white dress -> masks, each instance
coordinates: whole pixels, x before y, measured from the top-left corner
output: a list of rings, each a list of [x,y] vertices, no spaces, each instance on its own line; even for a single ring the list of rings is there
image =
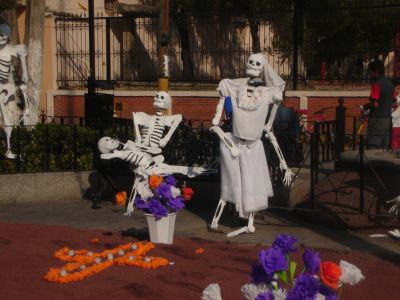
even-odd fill
[[[233,121],[233,134],[227,133],[239,149],[239,156],[233,158],[229,150],[223,142],[220,143],[221,187],[221,199],[234,204],[240,217],[248,218],[249,213],[259,211],[268,207],[268,197],[273,196],[273,190],[263,145],[260,139],[262,135],[269,106],[272,102],[272,96],[281,94],[280,88],[274,87],[257,87],[252,97],[247,96],[246,87],[242,82],[235,80],[225,79],[220,82],[218,89],[222,96],[230,96],[232,101]]]

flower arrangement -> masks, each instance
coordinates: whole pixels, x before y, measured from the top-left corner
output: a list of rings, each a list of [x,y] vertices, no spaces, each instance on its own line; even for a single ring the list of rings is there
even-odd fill
[[[263,300],[298,300],[302,299],[309,300],[318,299],[333,300],[338,299],[337,291],[340,291],[343,284],[355,285],[364,278],[360,270],[355,266],[343,260],[340,261],[339,265],[330,261],[322,261],[318,253],[310,249],[306,249],[302,254],[304,266],[302,270],[296,274],[297,267],[297,263],[290,259],[290,253],[297,250],[294,246],[297,240],[293,236],[281,234],[277,236],[271,248],[260,251],[258,255],[258,262],[253,265],[251,274],[252,282],[241,287],[242,294],[248,299]]]
[[[135,207],[142,210],[146,213],[151,214],[158,220],[163,217],[165,217],[172,212],[178,212],[185,207],[185,201],[189,201],[192,197],[194,193],[190,187],[186,187],[178,188],[176,180],[172,175],[169,175],[164,177],[156,175],[151,175],[147,181],[143,181],[138,184],[136,189],[137,191],[137,195],[135,199]]]
[[[169,264],[167,259],[161,257],[147,256],[148,252],[156,247],[151,243],[137,242],[118,246],[112,249],[108,249],[98,253],[83,249],[79,250],[73,250],[67,247],[62,248],[54,253],[54,257],[61,261],[68,262],[63,267],[55,268],[51,268],[44,277],[47,281],[61,283],[67,283],[84,279],[87,277],[92,276],[114,265],[123,265],[139,267],[147,269],[156,269]]]

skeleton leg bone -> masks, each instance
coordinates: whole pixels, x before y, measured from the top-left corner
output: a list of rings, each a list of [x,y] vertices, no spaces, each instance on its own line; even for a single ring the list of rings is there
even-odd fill
[[[227,237],[231,237],[236,236],[243,233],[253,233],[255,232],[254,221],[254,212],[253,212],[249,214],[248,223],[248,225],[241,228],[235,231],[231,232],[227,234]]]
[[[211,229],[216,230],[218,229],[218,223],[221,216],[224,208],[226,204],[226,202],[222,199],[220,199],[216,210],[214,214],[214,216],[210,226]]]
[[[125,211],[124,215],[129,216],[131,215],[134,210],[134,203],[137,193],[137,192],[136,188],[138,184],[142,178],[138,177],[136,177],[130,194],[126,212]]]

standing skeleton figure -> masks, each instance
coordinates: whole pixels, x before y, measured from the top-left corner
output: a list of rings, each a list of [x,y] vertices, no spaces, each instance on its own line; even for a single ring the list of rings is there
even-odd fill
[[[205,168],[199,167],[175,166],[163,163],[164,157],[161,155],[162,149],[169,141],[180,123],[182,119],[182,115],[163,115],[163,111],[169,108],[171,104],[171,99],[168,93],[161,91],[155,96],[153,105],[156,109],[156,115],[149,115],[143,112],[133,113],[133,117],[136,140],[122,144],[118,141],[109,137],[104,137],[98,141],[98,146],[102,159],[119,158],[129,162],[135,173],[135,181],[130,195],[126,214],[129,215],[134,211],[134,200],[138,191],[149,190],[146,186],[148,177],[153,174],[164,176],[177,173],[193,177],[205,172]],[[165,133],[167,127],[169,130]],[[121,150],[118,149],[122,146]]]
[[[254,54],[249,57],[246,68],[246,74],[249,78],[233,79],[224,79],[219,84],[218,90],[220,94],[220,100],[217,107],[211,130],[220,137],[221,196],[211,224],[211,229],[216,230],[226,202],[233,203],[240,217],[248,219],[248,225],[228,234],[228,238],[246,232],[254,232],[255,228],[253,224],[254,218],[254,213],[268,207],[268,197],[274,196],[263,145],[260,139],[264,130],[280,161],[280,167],[284,172],[284,185],[289,185],[293,177],[293,173],[288,167],[272,130],[273,123],[278,107],[282,101],[285,83],[274,70],[270,67],[261,54]],[[232,103],[233,117],[232,121],[233,133],[225,133],[218,127],[224,105],[225,97],[230,96]],[[270,116],[266,125],[264,122],[270,110]],[[262,79],[263,74],[265,83]]]
[[[11,159],[15,159],[16,155],[11,152],[11,135],[13,126],[18,125],[20,120],[19,109],[16,104],[16,99],[18,92],[18,88],[22,93],[25,99],[27,99],[26,94],[26,85],[24,84],[17,86],[14,81],[13,72],[12,57],[17,57],[20,59],[22,70],[22,81],[27,84],[28,78],[26,59],[26,49],[24,44],[12,46],[8,44],[11,33],[11,28],[6,24],[0,24],[0,117],[1,115],[0,121],[6,134],[7,150],[5,156]]]

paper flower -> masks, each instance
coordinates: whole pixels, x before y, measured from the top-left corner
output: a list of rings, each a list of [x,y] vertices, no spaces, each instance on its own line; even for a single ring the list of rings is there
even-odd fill
[[[206,287],[203,291],[201,298],[201,300],[222,300],[221,291],[219,285],[215,283],[216,284],[211,284]]]
[[[185,207],[184,201],[185,201],[184,197],[181,193],[181,189],[175,186],[177,183],[174,177],[171,175],[164,177],[153,175],[149,177],[148,182],[142,182],[137,186],[139,187],[134,204],[136,208],[141,209],[146,213],[151,214],[158,220],[163,217],[164,217],[173,212],[178,212]],[[183,190],[188,194],[193,194],[193,189],[184,186]]]
[[[280,250],[285,254],[286,254],[289,252],[295,252],[296,250],[296,248],[294,248],[294,244],[296,243],[297,239],[292,236],[283,234],[279,234],[281,235],[278,235],[273,243],[272,247]]]
[[[286,300],[311,299],[315,299],[316,294],[318,293],[319,287],[319,281],[312,275],[303,273],[296,278],[294,287],[289,293],[286,299]]]
[[[163,180],[164,179],[160,176],[156,175],[151,175],[149,179],[149,185],[152,190],[156,189],[161,183]]]
[[[362,273],[361,270],[354,265],[349,263],[349,262],[342,260],[341,260],[339,264],[342,271],[342,273],[339,279],[340,282],[345,283],[350,285],[354,285],[356,284],[365,278]]]
[[[320,272],[321,280],[322,280],[324,284],[333,289],[337,289],[339,285],[339,279],[342,273],[342,272],[339,266],[333,262],[327,261],[323,261],[320,265]]]
[[[303,254],[303,259],[306,271],[312,274],[314,274],[318,272],[320,268],[320,263],[321,261],[317,253],[310,249],[306,249]]]
[[[261,251],[258,256],[259,257],[259,261],[267,275],[268,275],[287,269],[287,262],[283,254],[280,250],[274,248],[270,248],[270,249]]]
[[[183,187],[182,190],[182,197],[187,201],[191,200],[192,197],[194,193],[193,190],[189,187]]]
[[[117,192],[115,196],[115,201],[117,205],[125,205],[127,197],[127,193],[124,191],[119,191],[121,192]]]
[[[337,300],[338,298],[335,292],[341,284],[346,283],[353,285],[357,283],[364,278],[360,270],[355,266],[345,261],[340,261],[340,266],[333,262],[329,261],[321,261],[318,253],[311,249],[306,249],[303,253],[303,260],[304,266],[301,272],[296,274],[297,265],[296,261],[291,260],[290,253],[296,250],[295,245],[296,239],[289,235],[282,234],[277,236],[271,247],[260,251],[258,255],[258,261],[252,265],[251,275],[251,282],[242,286],[241,291],[243,295],[246,299],[259,300],[269,299],[280,300]]]

